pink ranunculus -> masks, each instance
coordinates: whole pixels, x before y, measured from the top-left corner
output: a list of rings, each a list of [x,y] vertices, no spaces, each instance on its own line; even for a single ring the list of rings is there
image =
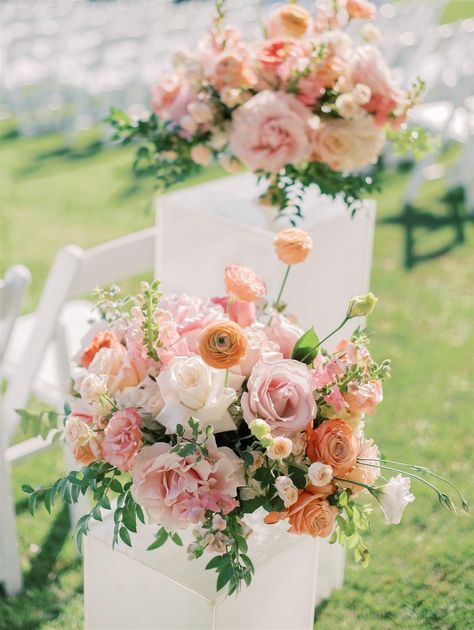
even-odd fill
[[[366,0],[346,0],[346,10],[350,18],[367,19],[373,18],[376,12],[376,7],[373,3]]]
[[[200,332],[210,323],[224,317],[224,311],[219,305],[203,299],[182,294],[167,296],[162,298],[159,305],[162,310],[170,312],[176,323],[178,333],[181,340],[186,342],[190,353],[197,354],[197,342]]]
[[[300,327],[295,324],[291,323],[289,319],[283,315],[275,312],[272,316],[271,324],[265,328],[265,334],[269,340],[275,342],[278,346],[280,351],[285,359],[290,358],[294,347],[299,338],[305,333]]]
[[[309,156],[311,149],[309,139],[311,112],[300,103],[294,95],[264,90],[253,97],[243,105],[234,111],[232,129],[230,135],[230,145],[235,156],[253,170],[261,169],[269,172],[276,173],[287,164],[296,164],[304,160]]]
[[[104,433],[104,440],[102,446],[104,459],[109,463],[123,471],[129,471],[132,467],[137,454],[141,447],[142,443],[142,433],[140,428],[141,420],[140,416],[134,408],[126,408],[114,413],[108,423]]]
[[[136,501],[146,509],[150,522],[162,525],[170,531],[186,528],[190,522],[196,523],[203,519],[206,510],[227,513],[239,504],[234,499],[237,493],[237,488],[245,483],[241,461],[231,450],[224,447],[218,449],[212,436],[208,441],[209,457],[198,460],[195,455],[183,458],[176,453],[171,453],[171,444],[159,443],[144,447],[136,459],[132,472],[132,493]]]
[[[259,77],[270,85],[278,84],[280,82],[285,85],[290,78],[294,70],[298,69],[298,64],[307,52],[303,44],[295,39],[289,38],[277,38],[266,41],[258,52],[257,61],[258,65]],[[275,77],[273,80],[272,75]]]
[[[165,120],[169,120],[178,124],[183,116],[187,113],[187,106],[197,97],[191,90],[182,74],[174,72],[164,76],[159,84],[153,89],[152,96],[152,108],[156,114]]]
[[[350,75],[354,84],[360,83],[369,87],[371,91],[371,98],[369,102],[362,107],[367,111],[375,115],[375,119],[378,125],[384,124],[387,120],[390,114],[394,112],[399,107],[403,100],[403,93],[397,86],[389,68],[381,52],[377,47],[370,45],[365,45],[358,48],[355,52],[351,64]]]
[[[241,403],[245,421],[249,424],[257,418],[265,420],[269,425],[274,436],[292,436],[295,432],[303,430],[316,413],[316,406],[313,395],[313,386],[309,370],[305,365],[297,361],[289,359],[263,360],[256,364],[247,383],[247,391],[242,396]]]
[[[230,319],[238,324],[243,328],[250,326],[254,323],[256,316],[256,309],[255,302],[249,302],[235,301],[231,300],[230,309]],[[221,306],[227,314],[228,309],[228,297],[216,297],[211,299],[212,302]]]
[[[367,383],[358,383],[353,381],[348,384],[348,391],[343,393],[343,396],[348,405],[348,411],[353,416],[364,414],[373,415],[376,407],[383,399],[383,391],[381,381],[374,380]]]

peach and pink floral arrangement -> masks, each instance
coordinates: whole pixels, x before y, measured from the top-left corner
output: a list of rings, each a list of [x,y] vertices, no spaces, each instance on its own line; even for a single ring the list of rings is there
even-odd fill
[[[404,149],[427,150],[427,139],[423,131],[407,128],[407,112],[418,102],[424,85],[417,79],[407,92],[398,86],[377,43],[380,35],[371,21],[376,7],[367,0],[335,0],[325,8],[322,1],[317,2],[314,15],[295,2],[276,8],[263,28],[263,40],[249,43],[235,27],[224,25],[224,0],[217,0],[214,27],[193,51],[181,50],[174,55],[174,68],[155,85],[151,101],[153,112],[146,120],[134,120],[121,111],[113,110],[109,120],[116,129],[115,138],[127,143],[134,139],[141,142],[134,169],[155,175],[160,187],[165,188],[215,161],[231,174],[244,166],[269,182],[266,200],[289,213],[300,214],[304,190],[314,183],[322,193],[334,196],[341,194],[349,207],[357,208],[359,199],[375,187],[374,175],[366,170],[378,160],[388,136]],[[357,38],[349,34],[348,25],[366,21]]]
[[[412,477],[434,489],[441,503],[454,510],[453,500],[435,485],[436,481],[450,482],[426,469],[382,458],[376,443],[365,435],[364,417],[374,414],[383,397],[382,384],[391,372],[388,360],[376,364],[367,348],[368,336],[360,329],[329,351],[322,345],[350,319],[370,315],[377,299],[371,294],[353,297],[339,327],[320,341],[313,327],[304,333],[280,301],[290,267],[302,263],[311,252],[312,244],[307,232],[289,227],[275,237],[276,256],[287,267],[277,301],[268,300],[265,282],[251,269],[235,263],[224,269],[225,295],[208,299],[183,295],[161,295],[158,282],[142,283],[139,295],[120,299],[117,288],[99,292],[97,320],[83,341],[69,399],[57,429],[57,415],[49,411],[40,416],[47,428],[61,433],[81,468],[56,481],[49,489],[23,485],[32,513],[40,502],[49,510],[58,496],[70,504],[89,491],[94,507],[77,522],[79,544],[92,520],[102,520],[104,511],[114,511],[114,544],[120,540],[129,545],[142,522],[158,526],[150,551],[170,540],[181,546],[180,530],[193,530],[188,552],[190,559],[209,554],[207,569],[217,570],[217,589],[226,586],[231,594],[243,583],[250,584],[254,570],[246,539],[252,534],[245,522],[245,515],[257,511],[270,528],[276,521],[285,521],[291,534],[326,538],[350,545],[358,561],[367,564],[369,552],[363,538],[369,528],[368,496],[373,495],[388,524],[399,524],[404,508],[415,499],[409,488]],[[33,419],[26,411],[20,411],[27,423]],[[466,500],[459,494],[462,508],[467,509]]]

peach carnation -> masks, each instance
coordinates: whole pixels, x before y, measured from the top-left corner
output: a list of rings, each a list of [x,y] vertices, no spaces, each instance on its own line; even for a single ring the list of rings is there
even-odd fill
[[[287,228],[280,231],[274,238],[274,246],[277,257],[285,264],[290,265],[301,263],[308,257],[312,249],[312,239],[306,231],[298,228]]]
[[[103,348],[107,348],[121,351],[125,351],[123,347],[114,331],[110,330],[102,331],[97,333],[81,355],[79,362],[82,367],[88,368],[98,351]]]
[[[228,369],[240,363],[246,356],[248,344],[247,338],[240,326],[234,322],[230,321],[219,321],[213,323],[208,326],[201,332],[198,343],[199,347],[199,353],[204,361],[208,366],[218,369]]]
[[[226,289],[230,297],[238,301],[247,302],[253,302],[258,299],[263,297],[266,293],[266,286],[262,278],[255,273],[251,268],[238,264],[231,264],[226,267],[224,271],[225,275],[225,283]]]

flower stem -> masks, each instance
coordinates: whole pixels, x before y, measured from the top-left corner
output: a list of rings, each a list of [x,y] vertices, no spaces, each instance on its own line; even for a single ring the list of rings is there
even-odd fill
[[[372,494],[375,496],[380,491],[378,490],[373,486],[363,483],[337,477],[333,477],[333,479],[337,481],[341,481],[345,483],[356,485],[362,487],[366,489]]]
[[[225,371],[224,386],[224,387],[228,387],[229,382],[230,372],[229,368],[228,367]]]
[[[361,465],[368,466],[388,470],[402,474],[406,474],[408,476],[418,480],[426,485],[436,492],[439,495],[445,495],[437,487],[421,477],[412,473],[392,467],[385,466],[382,464],[372,464],[366,461],[360,461]],[[374,461],[379,461],[378,459]]]
[[[278,309],[283,292],[285,286],[287,281],[291,266],[292,265],[288,265],[286,269],[282,284],[281,285],[276,301],[274,303],[273,307],[276,312]],[[267,326],[270,326],[272,321],[272,315],[270,315]]]
[[[300,360],[303,362],[309,357],[314,350],[317,350],[324,342],[341,329],[350,318],[346,316],[342,322],[331,332],[324,338],[322,340],[318,341],[318,344],[309,350],[307,354]]]

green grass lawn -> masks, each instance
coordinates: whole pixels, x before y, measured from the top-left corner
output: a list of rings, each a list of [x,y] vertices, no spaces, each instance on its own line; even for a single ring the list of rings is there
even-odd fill
[[[387,220],[400,213],[400,200],[407,174],[397,172],[387,175],[383,193],[377,195],[379,210],[375,244],[372,289],[381,298],[370,325],[377,332],[372,345],[376,358],[392,357],[393,377],[385,387],[385,401],[376,417],[369,420],[368,431],[394,460],[412,461],[434,468],[461,485],[472,503],[473,403],[473,363],[474,271],[472,247],[472,224],[467,225],[467,242],[407,272],[403,266],[404,228]],[[1,247],[0,274],[15,261],[27,264],[33,273],[33,285],[26,309],[33,309],[56,250],[67,242],[88,246],[152,225],[152,183],[135,181],[130,174],[131,150],[97,148],[92,134],[83,137],[74,151],[63,150],[58,136],[22,139],[4,137],[1,159],[2,168],[0,229]],[[348,561],[345,588],[317,610],[316,627],[321,630],[415,628],[474,628],[474,528],[472,518],[462,514],[455,518],[441,508],[432,494],[415,485],[416,498],[400,526],[387,528],[376,513],[370,543],[374,559],[366,571]],[[23,596],[9,600],[0,595],[0,628],[11,630],[35,628],[73,630],[83,627],[81,563],[69,533],[67,511],[58,507],[50,518],[41,512],[34,520],[29,514],[20,487],[21,483],[48,484],[62,471],[59,451],[51,450],[13,467],[20,542],[26,586]],[[422,254],[443,246],[452,239],[453,229],[449,227],[420,231],[417,246]],[[440,213],[446,212],[434,199],[441,189],[435,182],[422,196],[423,208]]]

